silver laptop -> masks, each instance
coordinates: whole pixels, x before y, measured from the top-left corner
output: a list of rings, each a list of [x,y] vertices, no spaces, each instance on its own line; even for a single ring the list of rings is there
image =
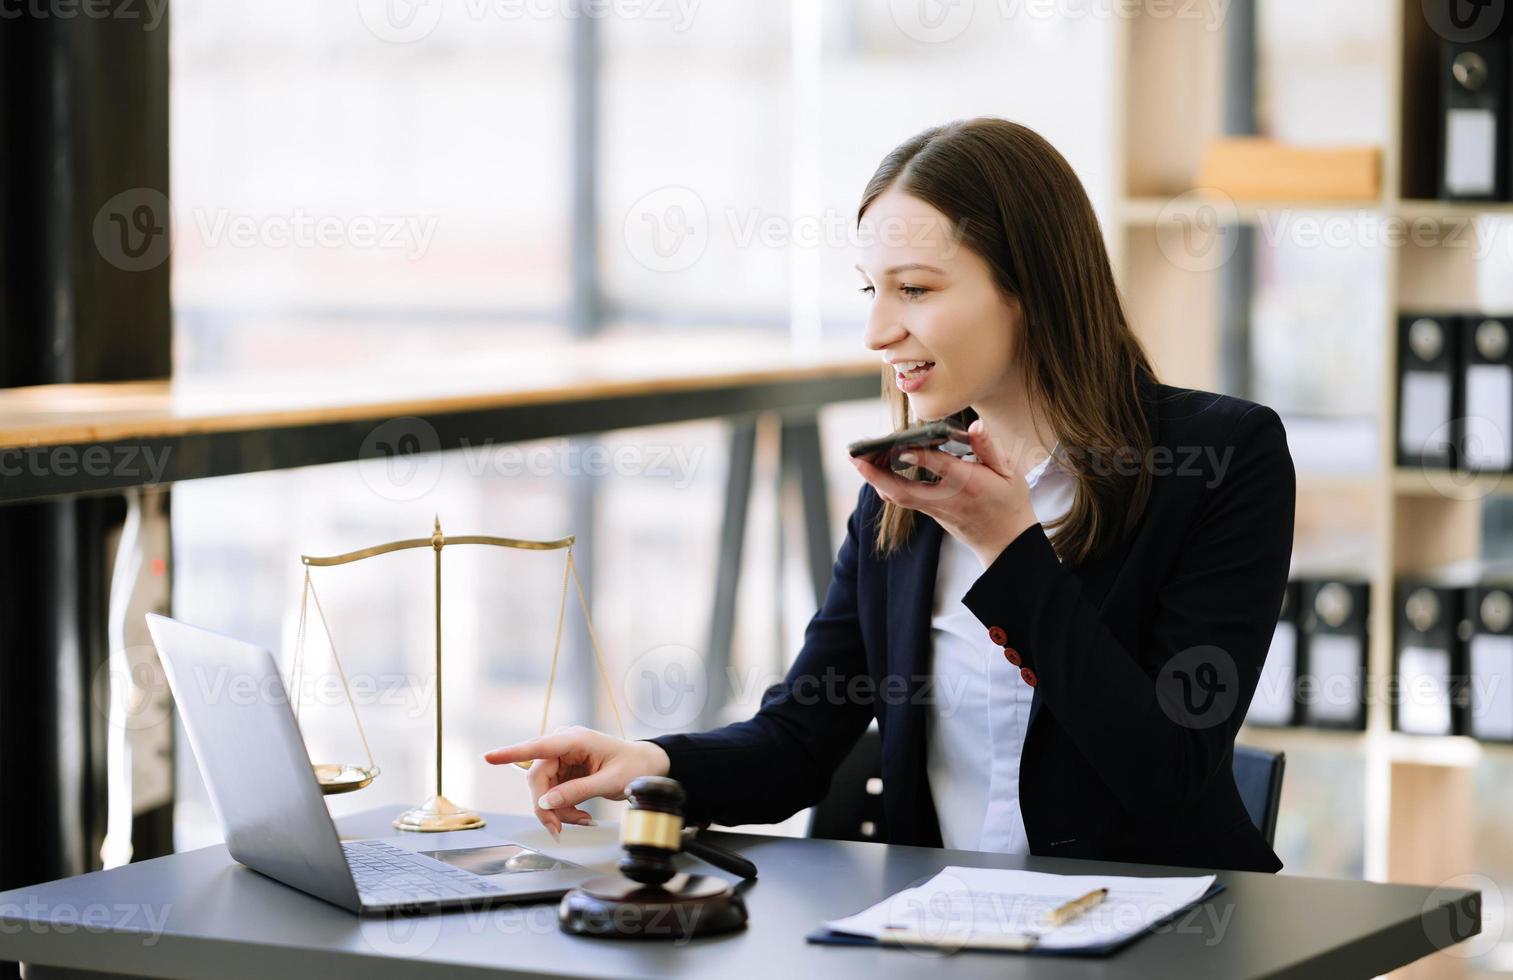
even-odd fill
[[[476,830],[444,834],[447,849],[411,850],[427,835],[342,842],[325,805],[272,654],[259,647],[155,614],[147,614],[148,625],[231,854],[240,863],[275,880],[348,909],[364,913],[554,899],[597,872]]]

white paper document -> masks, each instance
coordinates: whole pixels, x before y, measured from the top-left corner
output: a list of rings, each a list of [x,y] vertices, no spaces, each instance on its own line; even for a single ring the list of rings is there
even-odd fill
[[[904,890],[856,914],[824,923],[833,931],[891,942],[918,943],[958,948],[1073,950],[1112,946],[1142,933],[1199,900],[1213,885],[1215,876],[1152,878],[1097,875],[1071,876],[1027,871],[950,866],[922,884]],[[1108,897],[1072,921],[1056,928],[1046,925],[1047,914],[1060,905],[1100,888],[1108,888]]]
[[[1398,729],[1407,733],[1430,735],[1447,735],[1452,733],[1451,702],[1449,686],[1451,679],[1450,651],[1443,649],[1435,649],[1414,645],[1405,645],[1398,654],[1398,676],[1403,689],[1398,709]]]
[[[1466,403],[1465,411],[1464,460],[1467,467],[1485,470],[1507,470],[1513,463],[1513,447],[1510,442],[1509,422],[1513,404],[1513,370],[1506,365],[1478,364],[1468,366],[1465,379]]]
[[[1493,634],[1476,634],[1470,642],[1471,734],[1478,738],[1513,741],[1513,636]]]
[[[1497,117],[1493,110],[1478,108],[1456,108],[1447,113],[1445,139],[1445,187],[1453,193],[1465,195],[1484,195],[1493,193],[1496,187],[1497,140],[1498,136]]]
[[[1449,445],[1452,402],[1452,391],[1450,377],[1443,372],[1406,371],[1403,376],[1400,407],[1399,444],[1404,453],[1413,456],[1435,456],[1447,451]]]

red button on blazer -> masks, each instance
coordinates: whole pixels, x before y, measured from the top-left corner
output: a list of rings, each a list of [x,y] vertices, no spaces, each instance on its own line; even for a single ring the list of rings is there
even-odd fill
[[[1022,658],[1015,648],[1004,646],[1004,656],[1013,666],[1018,667],[1022,665]]]
[[[1007,637],[1006,632],[1000,627],[994,626],[989,628],[988,634],[990,641],[996,645],[1004,645],[1007,641]]]
[[[1035,672],[1028,668],[1022,668],[1020,672],[1022,678],[1026,684],[1032,687],[1036,686],[1038,682]]]

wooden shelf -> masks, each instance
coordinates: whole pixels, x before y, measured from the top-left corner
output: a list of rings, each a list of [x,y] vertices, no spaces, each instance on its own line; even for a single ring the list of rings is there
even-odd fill
[[[1203,206],[1215,207],[1220,218],[1227,223],[1249,226],[1260,224],[1264,218],[1290,212],[1323,214],[1365,212],[1385,218],[1395,217],[1405,221],[1430,221],[1447,222],[1492,216],[1513,217],[1513,202],[1456,202],[1420,199],[1393,201],[1365,199],[1354,200],[1298,199],[1254,200],[1205,195],[1191,190],[1171,192],[1168,196],[1148,195],[1123,199],[1116,205],[1116,218],[1126,226],[1152,226],[1178,215],[1193,215]]]
[[[1481,742],[1468,736],[1439,736],[1417,735],[1394,731],[1376,732],[1300,727],[1275,728],[1244,725],[1236,738],[1238,743],[1280,752],[1346,752],[1367,756],[1380,751],[1392,764],[1461,768],[1475,768],[1487,754],[1513,754],[1513,745]]]
[[[1367,733],[1362,731],[1301,727],[1264,727],[1247,725],[1242,727],[1235,740],[1239,743],[1284,753],[1318,751],[1364,753],[1366,746]]]
[[[1444,221],[1485,216],[1513,216],[1513,202],[1453,202],[1429,199],[1409,199],[1400,201],[1394,210],[1398,216],[1408,220],[1431,219]]]
[[[1383,478],[1378,472],[1350,473],[1335,473],[1300,470],[1295,473],[1298,493],[1352,493],[1369,491],[1376,488]]]
[[[1153,226],[1179,215],[1195,215],[1200,208],[1212,207],[1222,222],[1244,226],[1257,225],[1284,212],[1339,213],[1367,212],[1386,215],[1388,209],[1381,200],[1237,200],[1221,196],[1207,196],[1190,191],[1175,193],[1169,197],[1144,196],[1122,200],[1117,209],[1118,218],[1127,226]]]
[[[1470,474],[1396,466],[1396,335],[1399,314],[1425,310],[1471,310],[1479,303],[1478,283],[1486,277],[1479,240],[1482,216],[1513,217],[1513,203],[1464,203],[1433,200],[1436,112],[1431,86],[1424,84],[1436,65],[1438,38],[1425,24],[1419,0],[1392,0],[1376,63],[1386,65],[1387,131],[1382,142],[1383,196],[1373,200],[1242,200],[1182,190],[1195,187],[1205,145],[1222,131],[1223,44],[1215,35],[1148,15],[1131,17],[1121,28],[1113,98],[1125,108],[1115,139],[1115,195],[1108,236],[1132,323],[1169,383],[1212,388],[1218,373],[1221,259],[1207,263],[1171,254],[1180,219],[1263,229],[1285,211],[1309,214],[1366,214],[1388,221],[1437,223],[1447,234],[1384,239],[1385,293],[1361,298],[1381,310],[1376,468],[1367,474],[1298,474],[1299,535],[1310,535],[1293,549],[1327,551],[1328,532],[1352,514],[1357,537],[1365,541],[1370,588],[1368,672],[1383,679],[1393,671],[1394,585],[1402,572],[1479,557],[1482,502],[1513,492],[1513,474]],[[1369,706],[1365,732],[1242,727],[1238,741],[1290,753],[1347,753],[1363,763],[1364,876],[1375,880],[1438,881],[1478,870],[1475,851],[1475,768],[1488,758],[1507,759],[1513,748],[1459,737],[1422,737],[1393,732],[1391,706],[1378,697]],[[1439,956],[1415,965],[1402,976],[1464,976],[1466,963]]]
[[[1430,736],[1394,732],[1386,733],[1386,746],[1388,755],[1393,763],[1460,768],[1474,768],[1482,760],[1484,744],[1474,739],[1464,736]]]
[[[1458,501],[1478,501],[1491,496],[1513,494],[1513,473],[1472,473],[1460,471],[1425,469],[1398,468],[1393,471],[1392,484],[1394,492],[1401,497],[1441,498]]]

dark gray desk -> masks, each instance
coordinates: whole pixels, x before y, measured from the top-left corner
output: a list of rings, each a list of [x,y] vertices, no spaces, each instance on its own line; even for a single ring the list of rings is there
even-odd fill
[[[218,846],[0,894],[0,959],[25,961],[33,978],[78,977],[81,970],[165,977],[265,978],[531,976],[760,978],[966,976],[1080,978],[1372,977],[1479,932],[1480,894],[1468,891],[1232,872],[1220,873],[1229,888],[1207,904],[1107,958],[1063,958],[972,952],[943,955],[908,950],[810,945],[802,938],[822,921],[857,910],[950,863],[1073,873],[1170,874],[1172,869],[917,848],[729,834],[720,836],[759,864],[761,879],[745,893],[752,919],[746,932],[697,940],[682,946],[571,937],[557,931],[554,904],[396,919],[363,919],[241,868]],[[371,811],[342,822],[344,835],[386,834],[391,811]],[[511,828],[533,826],[531,817],[490,816],[489,830],[507,837]],[[1452,917],[1467,924],[1452,934]],[[147,914],[162,928],[154,937]]]

